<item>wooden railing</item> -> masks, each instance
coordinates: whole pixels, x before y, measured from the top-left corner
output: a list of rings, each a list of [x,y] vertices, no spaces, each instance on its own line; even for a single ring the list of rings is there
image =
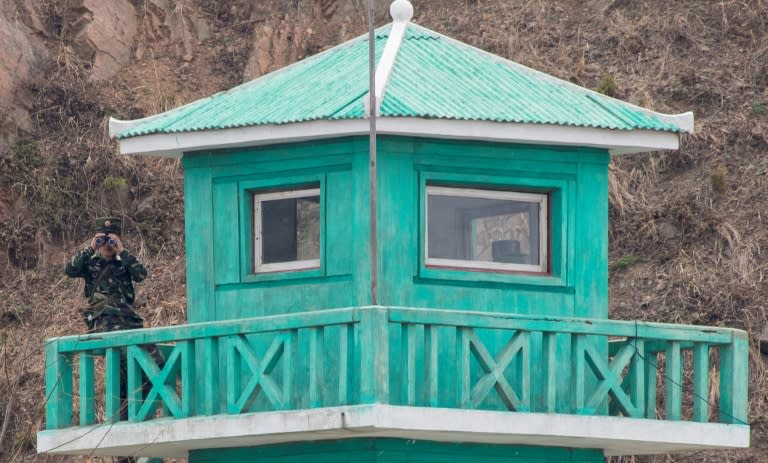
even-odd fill
[[[738,330],[619,321],[554,318],[410,308],[362,307],[249,319],[48,339],[46,353],[47,430],[120,421],[143,421],[162,416],[178,418],[375,403],[415,406],[593,415],[738,424],[747,423],[747,379],[748,345],[745,333]],[[148,346],[158,346],[164,355],[160,361]],[[121,399],[121,370],[127,387]]]

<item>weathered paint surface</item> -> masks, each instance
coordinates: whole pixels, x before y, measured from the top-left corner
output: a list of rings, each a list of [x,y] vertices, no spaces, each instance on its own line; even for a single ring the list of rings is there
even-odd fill
[[[221,449],[191,452],[189,459],[190,463],[249,463],[254,461],[287,462],[305,461],[308,457],[314,462],[412,462],[427,463],[445,461],[466,461],[471,460],[498,463],[528,463],[603,462],[602,451],[589,450],[525,447],[513,447],[501,445],[484,445],[460,443],[450,443],[397,439],[373,439],[367,438],[336,441],[304,443],[296,443],[249,448]]]
[[[541,147],[394,138],[386,138],[380,142],[379,203],[380,303],[387,305],[504,312],[509,313],[606,318],[607,311],[607,153],[598,151]],[[537,275],[428,268],[424,262],[424,215],[425,187],[427,183],[502,188],[550,193],[551,249],[551,275]]]
[[[386,305],[487,311],[508,313],[607,318],[607,153],[599,150],[555,148],[384,137],[379,142],[378,243],[379,303]],[[354,137],[339,141],[186,155],[184,159],[187,239],[188,314],[190,322],[222,320],[370,304],[367,140]],[[550,194],[551,248],[551,271],[548,276],[428,268],[424,263],[423,252],[425,186],[429,182],[539,191]],[[321,221],[320,269],[256,275],[252,271],[252,191],[308,184],[319,185],[324,212]]]
[[[368,199],[365,140],[360,139],[230,152],[202,153],[189,155],[184,157],[187,242],[188,315],[190,323],[309,311],[333,307],[346,307],[364,304],[369,272],[367,239],[368,235],[367,210]],[[253,240],[252,192],[267,189],[284,189],[304,185],[319,185],[322,204],[320,258],[321,268],[294,272],[253,273]]]
[[[600,150],[380,136],[378,158],[378,303],[383,305],[601,319],[607,317],[607,152]],[[331,141],[185,155],[186,196],[188,317],[190,322],[238,319],[371,304],[370,288],[368,146],[366,138],[357,137]],[[428,183],[542,192],[549,194],[550,266],[548,275],[430,268],[424,263],[425,191]],[[253,191],[283,189],[304,185],[319,186],[321,199],[320,268],[293,272],[253,273]],[[450,331],[436,328],[428,333],[434,340],[439,358],[450,356],[460,347]],[[572,347],[565,339],[533,337],[535,366],[542,341],[557,357],[568,358]],[[507,344],[509,333],[482,329],[477,335],[491,352],[499,352]],[[571,400],[566,387],[557,388],[555,411],[567,411]],[[268,350],[272,339],[255,335],[248,337],[257,352]],[[396,327],[390,327],[387,334],[395,346],[407,341]],[[445,383],[456,373],[449,368],[439,371],[437,381]],[[456,389],[443,389],[441,401],[453,401]],[[332,332],[323,340],[331,349],[340,342]],[[399,352],[392,349],[389,361],[394,364],[402,361]],[[504,408],[504,402],[492,399],[490,407]],[[566,374],[557,376],[562,385],[571,383]],[[201,382],[206,377],[202,366],[198,367]],[[325,353],[324,363],[335,362]],[[222,364],[229,360],[220,352]]]

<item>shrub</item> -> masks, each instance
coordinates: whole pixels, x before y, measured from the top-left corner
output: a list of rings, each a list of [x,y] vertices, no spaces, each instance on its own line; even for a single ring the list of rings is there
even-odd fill
[[[615,95],[618,88],[617,84],[614,78],[610,75],[605,75],[596,90],[596,91],[602,94],[613,97]]]
[[[710,182],[713,192],[719,195],[725,192],[726,188],[726,176],[727,172],[725,167],[722,165],[718,165],[710,174]]]
[[[768,115],[768,104],[766,104],[758,102],[759,103],[754,103],[751,108],[751,114],[754,115]]]
[[[614,268],[619,269],[624,269],[634,264],[639,260],[637,256],[633,254],[629,254],[617,259],[614,263]]]

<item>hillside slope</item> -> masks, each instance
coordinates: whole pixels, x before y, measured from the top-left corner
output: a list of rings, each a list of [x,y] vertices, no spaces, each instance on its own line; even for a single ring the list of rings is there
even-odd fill
[[[149,266],[153,278],[140,286],[138,308],[150,325],[179,324],[185,320],[182,176],[176,161],[120,157],[105,132],[108,116],[131,119],[157,113],[260,76],[366,31],[365,0],[230,0],[5,0],[0,3],[0,445],[0,461],[89,461],[35,456],[34,437],[44,418],[43,339],[83,331],[76,309],[81,303],[82,286],[62,276],[67,256],[87,243],[93,217],[116,213],[125,219],[127,246]],[[652,153],[615,159],[611,166],[610,218],[611,308],[613,318],[734,327],[747,330],[752,336],[750,411],[753,447],[747,450],[632,459],[626,461],[717,461],[768,462],[768,369],[756,350],[755,336],[768,324],[768,227],[768,3],[764,0],[467,0],[415,1],[415,22],[507,58],[576,83],[661,112],[695,111],[697,134],[685,137],[679,152]],[[387,1],[379,0],[377,25],[387,22]]]

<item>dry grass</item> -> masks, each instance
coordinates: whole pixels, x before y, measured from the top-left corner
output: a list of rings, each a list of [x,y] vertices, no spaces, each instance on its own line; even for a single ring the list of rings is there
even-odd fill
[[[595,90],[607,74],[613,77],[616,97],[662,112],[696,111],[697,135],[685,137],[680,152],[647,154],[615,159],[610,168],[611,314],[613,318],[737,327],[754,334],[767,325],[768,275],[768,209],[768,96],[768,3],[764,0],[681,1],[564,0],[448,0],[437,2],[416,2],[416,22],[537,69]],[[88,83],[82,65],[60,42],[62,1],[48,0],[40,4],[51,30],[52,71],[32,89],[40,96],[34,108],[37,130],[28,136],[35,141],[42,163],[10,180],[4,167],[0,174],[0,211],[8,212],[0,221],[0,270],[0,417],[10,410],[0,453],[0,461],[87,461],[34,455],[34,433],[42,426],[43,380],[42,339],[82,331],[73,309],[80,303],[82,287],[60,275],[65,258],[85,242],[91,217],[113,211],[126,219],[128,244],[149,267],[153,278],[139,287],[139,309],[150,326],[182,323],[185,318],[181,172],[177,162],[114,157],[114,145],[107,140],[104,122],[109,114],[131,119],[235,85],[247,61],[254,21],[285,27],[286,2],[262,2],[266,16],[242,20],[247,2],[183,1],[185,14],[195,8],[216,27],[211,40],[195,46],[195,61],[183,64],[174,52],[184,44],[144,42],[152,51],[107,85]],[[750,418],[753,436],[751,449],[738,451],[705,452],[674,456],[611,458],[612,462],[768,462],[768,370],[753,344],[750,366]],[[316,30],[328,29],[347,38],[364,31],[363,16],[348,13],[363,2],[337,0],[338,9],[323,0],[324,24],[301,24]],[[128,191],[113,191],[117,199],[101,194],[107,176],[126,179]],[[339,40],[332,34],[314,36],[306,51],[320,50]],[[302,21],[311,21],[312,0],[299,0]]]

